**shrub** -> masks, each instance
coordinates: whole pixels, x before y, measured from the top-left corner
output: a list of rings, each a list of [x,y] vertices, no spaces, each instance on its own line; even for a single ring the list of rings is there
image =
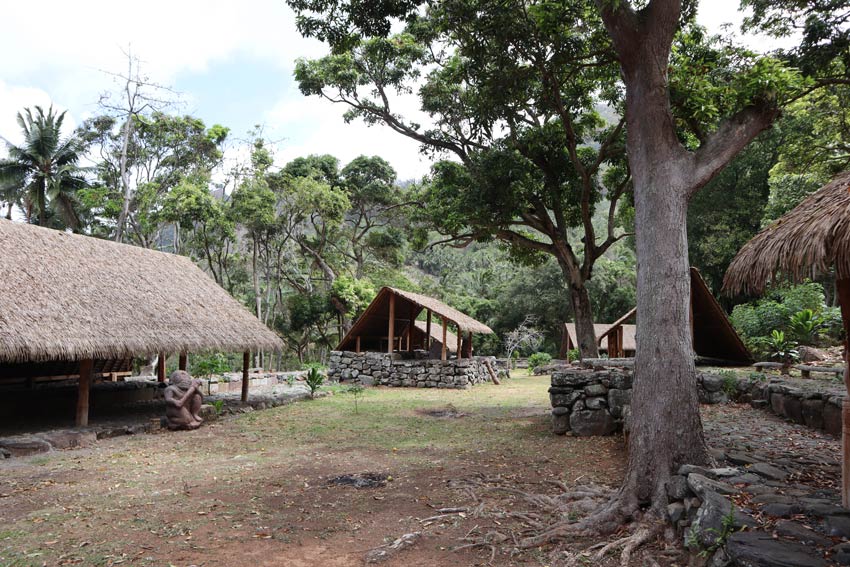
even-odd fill
[[[325,377],[317,368],[312,367],[307,374],[305,381],[310,390],[311,399],[315,397],[315,394],[324,382]]]
[[[362,385],[358,384],[354,384],[348,387],[347,392],[353,395],[355,408],[355,413],[358,413],[358,400],[359,396],[363,393],[365,389]]]
[[[789,324],[789,328],[792,335],[800,344],[811,345],[816,342],[820,331],[823,327],[823,320],[815,312],[810,309],[803,309],[790,317]]]
[[[737,383],[738,385],[737,374],[731,370],[723,370],[718,373],[722,378],[722,390],[726,393],[729,398],[734,398],[737,392]]]
[[[799,359],[799,353],[797,350],[797,342],[787,339],[784,331],[774,330],[768,339],[766,344],[771,358],[780,362],[787,366]]]
[[[824,335],[834,341],[843,341],[844,337],[844,331],[843,322],[840,310],[838,307],[826,307],[821,311],[820,316],[822,323],[822,327]]]
[[[547,353],[543,352],[537,352],[528,357],[528,363],[529,369],[533,371],[539,367],[550,363],[553,357]]]
[[[568,352],[568,362],[572,362],[580,360],[580,350],[578,349],[570,349]]]

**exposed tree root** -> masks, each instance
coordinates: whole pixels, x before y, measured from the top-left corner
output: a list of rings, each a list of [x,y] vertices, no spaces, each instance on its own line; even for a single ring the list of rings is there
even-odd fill
[[[666,526],[662,514],[658,512],[660,502],[648,510],[642,510],[636,500],[609,488],[591,485],[570,488],[562,483],[552,483],[562,491],[555,495],[540,494],[519,489],[514,482],[499,478],[481,477],[451,483],[453,487],[465,493],[476,503],[473,517],[494,520],[497,528],[473,528],[463,540],[464,544],[457,549],[479,548],[489,550],[492,562],[498,550],[509,553],[552,544],[557,546],[553,553],[553,563],[567,566],[605,563],[613,552],[619,551],[619,565],[627,567],[639,548],[657,539]],[[615,534],[614,539],[596,544],[579,552],[564,550],[564,544],[586,537],[609,537]],[[644,557],[642,563],[657,564],[651,557]]]

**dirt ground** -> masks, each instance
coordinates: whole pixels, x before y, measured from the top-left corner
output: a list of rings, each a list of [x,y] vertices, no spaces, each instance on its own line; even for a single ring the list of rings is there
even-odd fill
[[[478,549],[455,550],[465,535],[487,528],[471,513],[440,514],[438,509],[470,507],[468,494],[457,488],[457,481],[472,478],[502,478],[519,486],[540,487],[548,481],[617,484],[626,461],[622,439],[557,437],[550,434],[548,377],[519,377],[497,386],[488,384],[464,391],[428,389],[371,389],[357,397],[338,391],[333,396],[228,418],[193,432],[167,432],[102,440],[91,448],[65,451],[0,462],[0,565],[292,566],[363,566],[365,553],[410,532],[422,532],[416,544],[381,564],[391,566],[485,565],[490,561],[490,551]],[[358,488],[330,484],[328,479],[348,473],[379,472],[390,476],[384,487]],[[533,551],[514,556],[497,555],[493,565],[546,565],[546,551]]]

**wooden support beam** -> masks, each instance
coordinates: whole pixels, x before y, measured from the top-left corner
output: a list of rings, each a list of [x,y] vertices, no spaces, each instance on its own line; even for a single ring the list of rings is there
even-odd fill
[[[457,327],[457,359],[461,359],[462,357],[462,334],[463,334],[461,329],[458,324]]]
[[[472,341],[473,334],[472,331],[469,331],[467,336],[468,340],[468,345],[467,352],[468,358],[472,358],[473,354],[473,350]]]
[[[245,351],[243,355],[242,383],[241,394],[241,401],[244,403],[248,401],[249,383],[249,368],[251,359],[251,355],[250,351]]]
[[[163,352],[158,355],[157,368],[157,372],[158,382],[164,382],[166,378],[166,356]]]
[[[356,353],[361,353],[361,337],[358,335],[356,338]]]
[[[425,351],[430,351],[431,341],[432,311],[427,309],[426,328],[425,339],[423,347]]]
[[[846,508],[850,508],[850,352],[847,351],[850,347],[850,278],[837,279],[836,286],[845,334],[844,363],[845,361],[844,381],[848,396],[844,399],[842,407],[842,481],[841,485],[842,505]]]
[[[442,343],[441,356],[441,360],[446,361],[447,359],[447,344],[446,346],[447,338],[447,323],[445,319],[442,319]]]
[[[414,307],[411,303],[409,310],[408,322],[407,341],[407,351],[412,352],[414,348],[413,337],[414,327],[415,323],[414,316]]]
[[[185,352],[181,352],[179,356],[179,358],[178,369],[183,371],[187,370],[188,362],[188,354]]]
[[[78,394],[75,423],[77,427],[84,427],[88,425],[89,419],[89,412],[90,390],[92,380],[93,368],[93,360],[89,359],[80,361],[80,372],[78,380]]]
[[[392,354],[394,350],[395,336],[395,295],[391,293],[389,299],[389,312],[388,335],[388,353]]]

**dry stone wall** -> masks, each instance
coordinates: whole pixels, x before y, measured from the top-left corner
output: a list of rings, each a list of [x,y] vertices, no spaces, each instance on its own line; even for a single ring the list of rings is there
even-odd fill
[[[329,379],[344,382],[357,383],[365,386],[378,385],[399,387],[444,388],[464,389],[476,384],[492,380],[485,363],[489,362],[492,369],[498,371],[495,357],[474,357],[470,359],[453,359],[445,361],[421,358],[403,359],[400,354],[376,353],[357,353],[341,351],[334,351],[330,354],[328,375]]]
[[[553,432],[560,435],[569,431],[578,436],[603,436],[626,430],[629,417],[632,385],[632,370],[628,368],[608,367],[568,368],[553,373],[549,390],[553,420]],[[698,373],[699,398],[701,402],[709,404],[724,403],[729,400],[723,376],[704,373]]]
[[[784,379],[770,379],[763,375],[757,378],[699,372],[697,376],[700,402],[704,404],[726,403],[731,400],[751,404],[754,408],[766,410],[799,424],[824,431],[835,436],[841,436],[841,408],[845,396],[840,386],[831,387],[820,382],[811,381],[795,382]],[[591,365],[590,368],[569,367],[553,372],[549,392],[552,406],[553,430],[557,435],[570,431],[579,436],[609,435],[623,430],[628,418],[632,384],[632,370],[628,368]]]

